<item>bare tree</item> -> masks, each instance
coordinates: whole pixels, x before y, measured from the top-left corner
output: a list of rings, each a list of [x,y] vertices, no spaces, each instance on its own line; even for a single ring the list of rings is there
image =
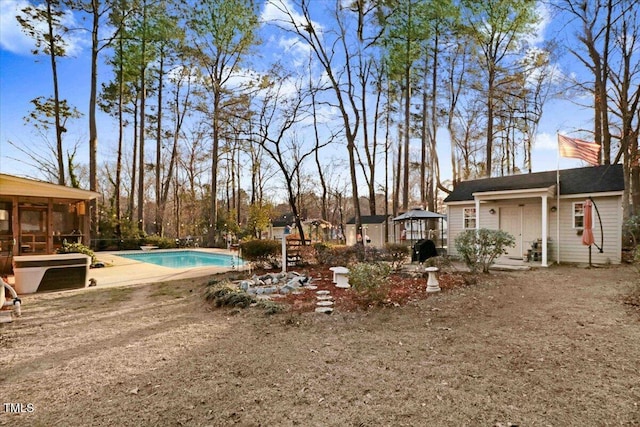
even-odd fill
[[[276,77],[272,79],[265,77],[262,84],[263,94],[257,115],[258,127],[255,143],[259,145],[277,166],[282,176],[287,193],[287,200],[295,221],[301,240],[305,241],[301,218],[301,169],[306,159],[314,155],[317,150],[327,145],[315,143],[310,147],[306,147],[303,142],[299,141],[294,125],[308,114],[305,110],[305,104],[307,96],[303,91],[301,82],[295,82],[295,93],[288,95],[284,92],[284,84],[294,84],[293,80],[290,76],[279,74],[279,67],[274,67],[269,74]]]
[[[525,37],[533,31],[533,25],[537,19],[534,2],[518,0],[509,0],[478,2],[471,0],[464,0],[465,7],[463,21],[470,31],[478,50],[477,56],[484,72],[486,85],[481,89],[485,96],[487,120],[486,141],[486,161],[485,176],[491,176],[492,170],[492,159],[494,152],[493,142],[495,135],[494,127],[496,84],[500,79],[500,75],[506,71],[506,66],[512,53],[520,46]]]
[[[53,87],[52,109],[51,114],[54,120],[54,126],[56,138],[57,172],[57,182],[61,185],[65,185],[65,159],[62,134],[66,132],[63,122],[58,77],[58,58],[66,55],[66,49],[67,45],[63,37],[69,30],[62,22],[63,15],[62,4],[60,0],[44,0],[43,7],[30,5],[23,9],[21,14],[16,17],[24,32],[35,41],[36,47],[32,52],[37,55],[44,52],[49,57]]]
[[[346,22],[345,10],[341,6],[341,2],[337,1],[331,12],[335,29],[330,32],[326,31],[314,21],[310,9],[310,0],[300,0],[298,7],[302,10],[300,15],[289,9],[286,3],[280,1],[271,3],[286,17],[281,21],[276,23],[284,30],[295,34],[310,47],[325,73],[335,97],[335,106],[338,110],[342,119],[347,146],[352,194],[351,193],[355,214],[355,223],[358,230],[361,226],[361,217],[358,192],[358,183],[356,171],[356,146],[358,132],[360,128],[361,114],[358,104],[355,69],[352,63],[352,51],[349,46],[348,29]]]
[[[199,62],[206,80],[206,87],[209,92],[212,112],[211,122],[212,134],[211,161],[211,203],[208,242],[212,246],[217,238],[217,213],[218,207],[217,192],[218,166],[221,137],[221,116],[223,112],[223,98],[228,94],[227,89],[230,79],[237,70],[241,60],[248,52],[254,42],[254,31],[257,25],[257,18],[253,3],[248,0],[202,0],[193,5],[185,5],[184,11],[192,33],[192,40],[198,52]]]

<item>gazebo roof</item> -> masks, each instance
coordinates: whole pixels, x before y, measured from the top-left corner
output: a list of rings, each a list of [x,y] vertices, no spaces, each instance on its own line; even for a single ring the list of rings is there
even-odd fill
[[[406,221],[410,220],[431,219],[446,219],[446,215],[420,209],[412,209],[394,218],[393,217],[393,221]]]
[[[382,224],[386,221],[387,221],[388,216],[386,215],[361,215],[361,223],[364,224]],[[346,223],[347,224],[355,224],[355,217],[351,217]]]

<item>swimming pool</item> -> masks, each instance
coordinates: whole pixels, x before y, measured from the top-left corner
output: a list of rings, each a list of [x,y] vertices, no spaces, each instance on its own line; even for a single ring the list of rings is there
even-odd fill
[[[244,261],[238,257],[225,254],[211,253],[188,250],[186,251],[180,250],[174,251],[156,251],[128,253],[119,253],[116,255],[129,259],[171,268],[217,267],[236,267],[244,265]]]

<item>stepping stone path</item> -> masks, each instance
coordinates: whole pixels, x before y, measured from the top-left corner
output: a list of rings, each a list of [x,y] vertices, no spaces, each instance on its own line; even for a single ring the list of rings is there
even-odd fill
[[[333,298],[330,294],[330,290],[317,290],[316,293],[316,299],[317,299],[315,312],[319,313],[330,314],[334,311],[333,304],[334,306]]]

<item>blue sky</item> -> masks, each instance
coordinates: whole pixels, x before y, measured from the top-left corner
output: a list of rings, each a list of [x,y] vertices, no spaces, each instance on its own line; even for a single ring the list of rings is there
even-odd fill
[[[15,160],[25,157],[7,142],[10,141],[40,150],[43,145],[41,136],[35,134],[30,126],[24,124],[23,119],[31,109],[30,100],[38,96],[50,96],[52,92],[50,65],[46,56],[33,56],[30,50],[33,44],[21,31],[15,19],[16,12],[28,3],[24,0],[0,0],[0,172],[42,178],[38,170]],[[62,97],[86,115],[70,124],[65,141],[68,146],[80,141],[77,157],[82,163],[88,163],[87,141],[88,137],[88,122],[86,114],[89,96],[89,47],[86,35],[79,34],[71,41],[71,57],[59,59],[60,92]],[[582,110],[567,100],[553,100],[546,105],[533,153],[533,171],[552,170],[558,165],[556,132],[571,133],[578,129],[590,128],[590,112]],[[116,136],[114,122],[103,113],[99,113],[98,122],[100,164],[112,156]],[[282,55],[283,49],[291,48],[291,35],[272,33],[268,45],[275,57]],[[441,138],[439,145],[442,179],[451,178],[449,160],[449,142]],[[582,161],[571,159],[560,159],[560,168],[580,167],[585,165]],[[553,32],[546,20],[540,31],[542,38]],[[101,77],[103,81],[110,77],[106,66],[101,67]],[[69,22],[73,23],[73,17],[68,15]],[[574,70],[562,70],[570,73]]]

